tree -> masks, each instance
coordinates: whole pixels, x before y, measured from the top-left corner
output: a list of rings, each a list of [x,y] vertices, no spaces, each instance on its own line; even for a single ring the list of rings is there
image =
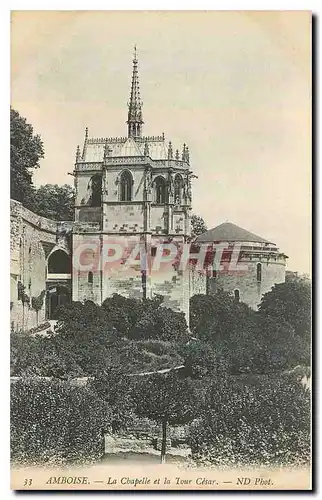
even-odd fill
[[[183,312],[177,312],[170,308],[159,305],[155,307],[152,299],[147,305],[145,311],[134,326],[129,333],[129,338],[136,339],[152,339],[175,342],[180,342],[188,340],[187,325],[184,314]]]
[[[281,323],[288,323],[293,327],[295,332],[308,342],[310,340],[311,324],[311,282],[306,278],[294,276],[293,279],[289,279],[285,283],[275,284],[271,291],[264,295],[259,306],[259,314],[264,317],[268,317],[273,318]]]
[[[196,349],[201,349],[201,356],[196,352],[192,353],[196,367],[202,361],[201,367],[209,372],[209,362],[212,358],[211,351],[205,350],[204,343],[210,345],[215,352],[215,364],[217,372],[226,372],[231,374],[250,373],[263,373],[274,372],[289,369],[299,364],[310,364],[310,350],[309,343],[296,332],[292,324],[277,315],[268,316],[254,311],[242,302],[237,302],[227,292],[219,291],[214,295],[210,296],[198,295],[192,297],[190,301],[190,323],[193,334],[198,338]]]
[[[74,201],[75,195],[73,187],[67,184],[61,186],[57,185],[47,184],[42,186],[41,186],[35,191],[34,200],[34,210],[37,214],[50,219],[62,221],[65,220],[74,220]]]
[[[33,189],[32,180],[33,170],[39,167],[39,162],[44,156],[43,144],[39,135],[34,135],[32,124],[27,123],[26,119],[20,116],[19,112],[11,108],[10,111],[10,166],[11,182],[10,197],[23,203],[28,208],[32,208]]]
[[[129,299],[115,293],[111,298],[106,298],[102,305],[102,309],[106,312],[106,318],[109,323],[121,333],[130,339],[137,340],[152,339],[175,342],[188,339],[187,326],[184,313],[175,311],[163,305],[163,296],[157,295],[151,299],[147,299],[143,301],[138,299]]]
[[[148,377],[143,377],[137,382],[136,386],[132,389],[134,398],[135,410],[138,416],[149,418],[156,421],[162,425],[161,463],[165,463],[167,435],[167,426],[185,424],[197,417],[203,404],[203,389],[197,382],[187,378],[180,378],[174,371],[167,374],[155,374]]]
[[[201,341],[197,339],[193,339],[182,345],[179,351],[184,360],[185,370],[185,374],[193,378],[202,378],[205,376],[209,376],[220,371],[219,360],[217,359],[217,355],[215,347],[209,343]]]
[[[237,302],[231,294],[219,289],[215,295],[196,295],[190,298],[190,328],[195,335],[202,340],[217,344],[218,340],[226,338],[230,334],[237,331],[241,336],[248,331],[255,331],[257,322],[256,313],[243,302]]]
[[[207,227],[203,218],[200,216],[193,214],[191,218],[191,227],[193,236],[197,236],[207,231]]]
[[[100,374],[92,380],[90,387],[97,394],[99,398],[106,402],[111,411],[111,415],[110,422],[113,433],[125,429],[133,422],[134,414],[134,406],[131,388],[131,384],[128,375],[125,375],[121,370],[112,368]]]

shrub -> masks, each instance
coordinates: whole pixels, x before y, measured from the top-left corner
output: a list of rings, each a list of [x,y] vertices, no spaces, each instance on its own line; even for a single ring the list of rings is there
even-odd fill
[[[190,442],[194,459],[201,462],[218,466],[269,465],[279,466],[300,465],[310,461],[310,394],[292,377],[273,378],[266,376],[259,377],[252,376],[250,381],[244,377],[213,380],[208,389],[206,397],[206,408],[198,421],[191,426],[190,433]]]
[[[11,390],[11,458],[13,462],[26,464],[63,463],[78,463],[92,462],[101,456],[103,452],[103,433],[109,426],[111,415],[108,405],[100,399],[88,387],[72,386],[67,382],[31,378],[27,380],[21,379],[12,383]]]

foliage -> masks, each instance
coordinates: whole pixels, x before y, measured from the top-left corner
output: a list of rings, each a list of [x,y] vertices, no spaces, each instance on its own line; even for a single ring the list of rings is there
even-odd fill
[[[104,452],[103,432],[110,426],[111,413],[107,404],[100,399],[88,387],[73,386],[68,383],[55,380],[50,381],[31,379],[25,380],[21,379],[14,382],[11,387],[11,457],[13,462],[18,462],[30,465],[37,463],[49,463],[53,464],[90,462],[98,459]]]
[[[107,403],[112,412],[111,421],[111,426],[112,432],[117,432],[128,428],[134,420],[134,406],[131,389],[130,391],[131,382],[128,376],[124,375],[119,369],[110,369],[99,375],[91,382],[91,389],[103,400]]]
[[[197,339],[181,345],[179,351],[184,360],[185,370],[186,375],[194,378],[198,378],[211,375],[219,372],[223,369],[220,364],[220,360],[217,355],[214,347],[210,344]]]
[[[58,348],[54,338],[43,337],[39,335],[33,336],[17,333],[11,334],[11,355],[10,359],[11,363],[11,376],[35,376],[54,377],[64,379],[69,377],[84,376],[82,368],[77,364],[73,351],[63,350]]]
[[[44,299],[46,292],[44,289],[39,295],[35,297],[31,297],[31,307],[37,312],[42,309],[44,303]]]
[[[66,220],[74,220],[74,199],[75,195],[74,188],[67,184],[60,186],[56,184],[46,184],[39,187],[35,192],[33,210],[38,214],[49,219],[61,221]]]
[[[25,291],[26,287],[19,281],[18,282],[18,300],[22,300],[20,301],[24,304],[30,305],[30,298],[26,292]]]
[[[190,303],[190,327],[193,333],[197,335],[202,340],[217,344],[218,340],[226,338],[227,334],[238,331],[240,335],[245,334],[249,331],[256,331],[256,313],[244,303],[235,301],[229,293],[219,290],[215,295],[196,295],[191,298]]]
[[[191,218],[191,225],[192,235],[195,236],[202,234],[207,231],[207,227],[203,218],[200,216],[193,214]]]
[[[216,378],[211,381],[206,396],[205,409],[198,421],[191,426],[190,435],[190,442],[194,459],[206,465],[224,466],[229,467],[233,466],[284,465],[299,465],[310,460],[310,393],[291,377],[271,376],[260,377],[256,376],[250,380],[243,378]]]
[[[262,316],[276,319],[280,322],[287,323],[293,327],[295,332],[304,339],[310,340],[311,324],[311,283],[308,279],[294,276],[293,279],[288,279],[285,283],[275,284],[271,291],[264,295],[259,306],[259,312]]]
[[[132,389],[135,407],[135,411],[138,416],[145,417],[156,421],[162,424],[162,433],[161,462],[165,461],[165,457],[167,434],[167,424],[174,425],[186,424],[197,416],[203,404],[203,389],[201,385],[189,378],[182,378],[175,372],[170,372],[166,374],[154,374],[137,381],[136,386]]]
[[[216,355],[217,372],[226,372],[234,374],[243,373],[265,373],[292,368],[298,364],[310,364],[310,347],[308,342],[303,341],[290,324],[283,321],[278,317],[276,318],[257,313],[241,302],[237,302],[226,292],[220,291],[212,296],[197,295],[191,298],[190,305],[190,314],[191,328],[200,341],[212,345]]]
[[[171,425],[178,425],[186,423],[195,418],[202,405],[202,388],[200,384],[189,378],[182,378],[175,372],[170,372],[166,374],[155,374],[142,378],[138,381],[134,391],[134,397],[136,412],[139,416],[146,417],[159,422],[165,419]]]
[[[180,341],[188,338],[187,333],[187,324],[183,313],[174,311],[169,308],[163,306],[163,297],[157,295],[152,299],[147,299],[143,301],[136,299],[129,299],[115,293],[111,298],[106,298],[101,307],[106,313],[107,321],[121,333],[125,335],[129,338],[137,340],[142,339],[154,339],[173,342]]]
[[[184,359],[179,355],[174,343],[169,341],[149,340],[132,340],[117,331],[113,324],[117,324],[116,315],[111,315],[112,308],[108,309],[99,306],[90,301],[84,303],[76,302],[60,308],[58,312],[59,319],[55,329],[55,334],[45,337],[23,337],[19,334],[13,335],[11,343],[12,357],[12,375],[33,374],[45,376],[53,376],[61,378],[86,375],[98,375],[108,371],[112,368],[122,370],[128,373],[138,373],[181,365]],[[122,325],[129,325],[137,319],[133,316]],[[133,310],[129,308],[128,313],[133,315]]]
[[[34,135],[33,128],[17,111],[12,108],[10,110],[10,160],[11,188],[10,197],[23,203],[27,208],[31,208],[30,203],[33,196],[32,176],[33,170],[39,167],[39,162],[44,156],[43,144],[39,135]]]

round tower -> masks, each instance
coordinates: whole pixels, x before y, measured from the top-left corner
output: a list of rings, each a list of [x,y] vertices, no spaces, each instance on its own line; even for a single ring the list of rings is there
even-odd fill
[[[280,251],[276,244],[252,233],[231,223],[226,222],[198,236],[195,241],[196,246],[206,245],[212,254],[212,258],[202,279],[197,280],[193,276],[191,283],[198,283],[198,287],[191,286],[191,295],[198,293],[214,294],[221,289],[234,295],[235,299],[247,303],[252,309],[257,309],[263,295],[269,291],[275,284],[285,282],[286,255]],[[202,287],[199,286],[202,281]]]

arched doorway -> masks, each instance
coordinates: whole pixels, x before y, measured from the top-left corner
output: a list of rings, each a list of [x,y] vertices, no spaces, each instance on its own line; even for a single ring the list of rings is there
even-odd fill
[[[47,318],[51,320],[56,319],[56,312],[58,307],[69,304],[71,301],[71,292],[70,288],[66,285],[60,284],[49,284],[47,291],[47,299],[46,304],[47,314]]]

